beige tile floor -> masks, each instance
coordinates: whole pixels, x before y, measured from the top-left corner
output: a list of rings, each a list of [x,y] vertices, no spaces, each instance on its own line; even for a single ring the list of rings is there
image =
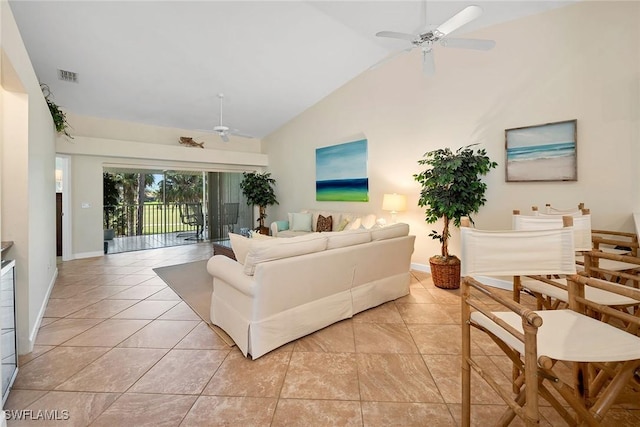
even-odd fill
[[[8,421],[8,426],[218,426],[456,426],[460,418],[460,303],[458,291],[435,289],[427,273],[413,272],[410,295],[365,312],[289,344],[254,361],[245,359],[236,348],[227,346],[151,269],[155,267],[205,259],[213,254],[209,243],[112,255],[58,264],[59,273],[32,353],[20,357],[20,371],[4,409],[15,410],[57,410],[61,419],[67,410],[70,419],[55,421]],[[473,381],[473,425],[491,426],[505,407],[498,396],[476,377]],[[486,369],[498,374],[507,382],[511,367],[490,340],[474,335],[472,350]],[[640,426],[640,396],[634,403],[614,408],[604,424],[614,426]],[[542,406],[543,425],[562,425],[549,406]]]

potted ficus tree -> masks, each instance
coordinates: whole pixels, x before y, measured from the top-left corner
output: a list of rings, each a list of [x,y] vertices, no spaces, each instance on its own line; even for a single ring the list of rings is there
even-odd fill
[[[266,172],[261,173],[253,172],[244,172],[240,187],[247,200],[247,205],[257,205],[259,208],[259,217],[257,221],[259,225],[255,230],[262,234],[269,234],[269,229],[263,224],[266,217],[266,207],[271,205],[278,204],[273,187],[276,183],[275,179],[271,178],[271,174]]]
[[[451,221],[455,227],[459,226],[461,217],[477,213],[479,209],[486,201],[485,197],[486,183],[480,181],[482,177],[498,164],[490,160],[484,149],[478,149],[474,152],[473,146],[478,144],[472,144],[458,149],[454,152],[448,148],[438,149],[425,153],[417,163],[429,167],[422,172],[414,175],[414,179],[422,185],[418,206],[425,207],[426,223],[434,223],[442,219],[444,229],[440,232],[432,230],[429,236],[441,242],[441,254],[432,256],[429,260],[433,281],[436,286],[445,289],[454,289],[459,287],[460,281],[460,259],[449,253],[448,249]]]

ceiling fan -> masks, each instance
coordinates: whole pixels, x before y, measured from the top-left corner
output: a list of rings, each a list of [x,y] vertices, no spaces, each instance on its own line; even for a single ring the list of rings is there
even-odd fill
[[[212,130],[217,133],[225,143],[229,141],[229,135],[234,135],[243,137],[248,138],[253,138],[252,136],[240,133],[237,129],[233,129],[223,125],[222,116],[222,109],[223,111],[222,105],[224,94],[219,92],[218,96],[220,100],[220,118],[219,125],[215,126]]]
[[[495,41],[491,40],[470,39],[458,38],[449,38],[448,35],[458,29],[479,17],[483,11],[481,7],[476,5],[471,5],[466,7],[433,30],[427,30],[413,34],[390,31],[381,31],[375,34],[379,37],[385,37],[405,40],[410,42],[411,46],[393,54],[381,61],[385,62],[400,54],[408,52],[415,48],[420,48],[422,52],[423,72],[427,75],[433,75],[435,72],[435,65],[433,51],[433,44],[438,41],[442,46],[447,47],[480,50],[491,50],[495,45]],[[426,25],[426,1],[424,4],[425,15],[424,20]]]

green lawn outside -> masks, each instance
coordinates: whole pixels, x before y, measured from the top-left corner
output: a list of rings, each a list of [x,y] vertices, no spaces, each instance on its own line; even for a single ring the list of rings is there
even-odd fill
[[[178,204],[164,204],[156,202],[148,202],[143,205],[143,227],[142,234],[145,235],[169,233],[191,230],[195,230],[195,226],[189,226],[181,222],[180,211]],[[137,206],[132,206],[128,207],[123,207],[126,211],[126,215],[136,218]]]

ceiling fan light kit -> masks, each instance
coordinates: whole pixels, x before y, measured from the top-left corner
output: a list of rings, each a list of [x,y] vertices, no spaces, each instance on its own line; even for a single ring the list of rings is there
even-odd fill
[[[383,60],[384,63],[398,54],[408,52],[416,47],[422,50],[423,71],[425,75],[433,75],[435,72],[435,62],[433,52],[433,44],[438,41],[443,47],[447,47],[478,50],[491,50],[495,45],[495,41],[491,40],[448,38],[449,34],[457,30],[463,26],[476,19],[481,15],[483,11],[481,7],[476,5],[471,5],[466,7],[433,30],[417,34],[413,34],[391,31],[383,31],[376,33],[376,36],[405,40],[410,42],[411,46],[400,51]]]

